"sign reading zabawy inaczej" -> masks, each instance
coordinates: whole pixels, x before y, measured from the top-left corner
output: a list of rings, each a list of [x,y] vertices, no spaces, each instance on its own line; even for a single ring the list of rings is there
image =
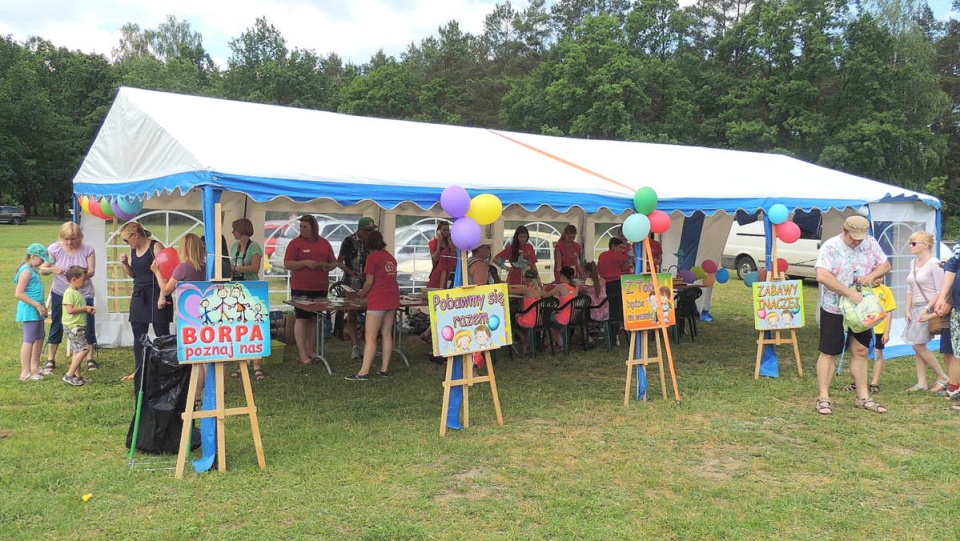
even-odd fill
[[[804,309],[802,281],[797,280],[756,282],[752,285],[755,325],[755,329],[760,331],[797,328],[803,327],[805,318]]]
[[[193,363],[245,359],[269,356],[271,352],[269,321],[269,295],[267,281],[243,281],[239,282],[179,282],[176,289],[177,352],[179,363]]]

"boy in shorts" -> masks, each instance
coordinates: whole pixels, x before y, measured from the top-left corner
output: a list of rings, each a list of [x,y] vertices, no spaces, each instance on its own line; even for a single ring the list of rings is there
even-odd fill
[[[91,381],[81,376],[80,369],[83,360],[87,357],[90,346],[86,339],[86,314],[95,314],[95,307],[87,305],[86,300],[80,291],[87,282],[86,271],[83,267],[71,266],[64,275],[70,285],[65,291],[63,297],[63,314],[62,323],[73,354],[70,366],[62,381],[73,386],[81,386]]]

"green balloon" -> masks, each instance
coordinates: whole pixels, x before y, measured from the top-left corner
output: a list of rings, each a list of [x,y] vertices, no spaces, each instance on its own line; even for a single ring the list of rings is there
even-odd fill
[[[642,214],[647,215],[655,210],[658,202],[658,197],[654,189],[647,187],[638,188],[634,198],[634,204],[637,211]]]

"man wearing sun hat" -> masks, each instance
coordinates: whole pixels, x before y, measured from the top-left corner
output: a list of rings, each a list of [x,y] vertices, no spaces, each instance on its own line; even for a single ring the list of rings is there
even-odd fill
[[[858,284],[869,285],[889,272],[891,268],[886,256],[875,239],[869,235],[870,221],[862,216],[857,215],[846,218],[841,234],[829,239],[822,244],[815,266],[817,279],[820,285],[820,353],[817,364],[817,378],[819,394],[815,409],[819,415],[830,415],[834,412],[829,396],[829,388],[835,373],[838,357],[847,349],[850,354],[850,368],[857,392],[856,407],[879,413],[885,413],[887,409],[868,396],[867,365],[868,348],[873,334],[872,328],[860,333],[846,332],[840,303],[841,297],[848,297],[855,305],[863,301],[863,294],[854,287]]]
[[[357,292],[362,289],[365,279],[364,271],[369,250],[365,243],[370,232],[378,228],[375,222],[371,217],[363,217],[359,219],[357,232],[349,236],[342,242],[338,260],[345,268],[344,283]],[[348,311],[347,316],[346,331],[353,345],[352,350],[351,360],[356,360],[362,358],[363,350],[357,335],[358,311]]]

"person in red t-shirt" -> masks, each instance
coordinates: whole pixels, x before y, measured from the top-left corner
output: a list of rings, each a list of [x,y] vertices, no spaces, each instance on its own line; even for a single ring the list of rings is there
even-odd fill
[[[344,378],[353,381],[362,381],[369,380],[369,375],[377,350],[377,336],[381,334],[383,344],[381,368],[377,373],[383,377],[388,377],[393,347],[393,332],[396,315],[400,300],[400,290],[397,278],[397,263],[395,258],[384,249],[386,245],[380,232],[375,230],[369,233],[365,244],[370,250],[364,269],[365,279],[363,287],[358,293],[358,297],[368,299],[365,327],[365,348],[361,367],[358,372]]]
[[[329,272],[338,266],[337,258],[329,242],[320,236],[317,222],[314,216],[307,214],[300,218],[300,235],[288,244],[284,260],[284,266],[291,271],[291,296],[295,299],[311,301],[326,297],[329,284]],[[295,308],[295,320],[294,333],[301,363],[310,364],[314,358],[317,338],[315,313]]]
[[[436,236],[428,242],[431,255],[433,267],[426,287],[433,289],[449,287],[449,283],[456,269],[457,261],[457,255],[456,248],[453,244],[450,237],[450,222],[442,221],[438,223]]]
[[[585,276],[581,264],[581,245],[575,240],[577,235],[577,228],[572,224],[566,226],[559,241],[554,246],[555,261],[554,264],[554,277],[556,282],[560,283],[560,270],[567,266],[575,270],[575,279]]]
[[[610,309],[610,320],[622,321],[623,315],[620,277],[624,274],[628,274],[632,272],[630,257],[626,254],[629,246],[617,237],[612,237],[608,244],[608,251],[601,253],[598,259],[597,266],[598,273],[605,283],[606,292]]]
[[[529,231],[524,225],[516,227],[511,244],[497,254],[496,259],[498,266],[503,267],[506,262],[510,263],[507,280],[508,285],[523,285],[523,273],[527,270],[538,272],[535,248],[529,242]]]

